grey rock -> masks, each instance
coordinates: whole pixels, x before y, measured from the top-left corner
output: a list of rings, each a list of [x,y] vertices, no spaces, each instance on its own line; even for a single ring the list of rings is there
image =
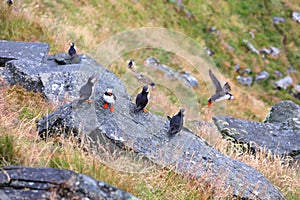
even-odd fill
[[[12,85],[17,84],[24,86],[27,90],[31,91],[40,92],[49,100],[56,103],[61,102],[67,97],[70,101],[78,98],[78,92],[81,86],[85,83],[89,76],[96,74],[101,74],[97,72],[94,67],[99,65],[95,61],[87,56],[83,55],[80,56],[81,61],[80,64],[74,64],[58,65],[54,60],[55,54],[54,56],[50,56],[46,63],[42,63],[37,61],[25,60],[13,60],[6,63],[4,69],[3,74],[7,82]]]
[[[250,86],[248,87],[252,86],[253,80],[252,76],[245,76],[247,77],[241,76],[237,76],[236,79],[237,79],[239,84],[246,85]]]
[[[251,44],[248,40],[244,39],[243,38],[243,43],[247,46],[250,51],[255,53],[258,54],[260,53],[259,50],[256,49],[253,44]]]
[[[291,64],[286,71],[287,74],[294,73],[298,72],[297,71]]]
[[[276,88],[279,89],[287,89],[287,87],[291,86],[293,82],[292,78],[289,76],[287,76],[279,80],[274,83]]]
[[[264,122],[255,122],[247,121],[236,118],[229,116],[219,116],[213,117],[214,122],[220,132],[225,136],[233,139],[234,142],[240,143],[247,144],[250,149],[255,152],[261,147],[271,151],[273,153],[282,156],[290,156],[295,159],[299,159],[300,151],[300,106],[290,101],[281,101],[272,107],[268,116]]]
[[[235,70],[238,74],[242,76],[246,75],[250,75],[252,72],[253,71],[249,68],[242,68],[241,69],[240,64],[236,64],[235,66]]]
[[[279,55],[280,54],[280,50],[277,48],[273,46],[272,46],[268,48],[264,48],[260,50],[260,53],[262,53],[270,55],[274,57]]]
[[[255,81],[260,81],[267,80],[269,77],[269,73],[267,71],[263,71],[261,72],[255,76]]]
[[[64,52],[60,53],[54,55],[54,60],[60,65],[72,64],[76,64],[80,63],[81,59],[79,55],[77,54],[76,53],[73,57],[69,57],[71,56],[67,53]]]
[[[18,166],[10,166],[6,167],[2,167],[0,173],[0,198],[4,200],[7,199],[13,200],[26,199],[56,199],[60,200],[67,199],[92,199],[115,200],[135,200],[137,198],[126,192],[104,182],[93,179],[83,174],[78,174],[73,171],[49,168],[34,168]]]
[[[284,199],[283,195],[260,173],[256,170],[239,161],[233,160],[228,157],[223,155],[215,149],[204,140],[186,128],[181,131],[182,137],[170,137],[167,133],[169,126],[169,121],[166,119],[151,113],[139,113],[135,114],[133,110],[135,106],[129,99],[129,97],[122,82],[111,73],[105,70],[100,80],[99,84],[95,85],[95,100],[93,104],[85,103],[79,106],[75,102],[66,104],[54,112],[42,118],[37,125],[40,136],[45,137],[57,134],[57,130],[61,130],[60,134],[68,135],[73,133],[76,137],[83,135],[95,141],[100,141],[105,148],[109,144],[111,151],[118,151],[124,149],[133,151],[137,156],[141,156],[163,167],[174,168],[177,173],[199,177],[203,176],[209,171],[211,180],[217,180],[224,179],[224,187],[231,187],[235,196],[248,199]],[[102,97],[103,88],[114,79],[115,88],[114,92],[117,97],[114,114],[103,108],[104,101]],[[226,174],[225,178],[222,174]]]
[[[160,63],[159,60],[154,57],[150,57],[146,59],[146,64],[151,65],[156,65]]]
[[[284,76],[283,75],[280,71],[276,70],[275,69],[274,74],[276,78],[280,78]]]
[[[276,24],[282,23],[285,22],[285,18],[274,16],[272,19],[273,23]]]
[[[300,106],[291,101],[282,101],[280,102],[275,104],[270,110],[264,122],[268,123],[272,123],[289,124],[286,122],[292,121],[297,119],[300,120]],[[289,128],[300,130],[300,128],[298,127],[292,126]],[[284,127],[287,128],[289,127]]]
[[[150,57],[146,59],[146,63],[148,67],[156,68],[157,69],[161,71],[165,74],[167,75],[167,77],[171,79],[176,78],[179,80],[183,81],[187,86],[194,88],[194,87],[198,87],[198,80],[188,72],[178,72],[173,70],[169,67],[163,64],[159,63],[159,62],[156,58],[152,57]]]
[[[294,90],[292,92],[293,96],[298,99],[300,99],[300,85],[294,85]]]
[[[49,44],[45,43],[29,42],[16,42],[12,41],[0,40],[0,66],[11,60],[26,59],[39,62],[45,62],[47,59],[48,54],[49,50]]]
[[[188,82],[191,87],[197,88],[199,84],[198,85],[198,80],[189,73],[188,72],[184,72],[184,73],[180,75],[185,78]]]
[[[296,22],[300,23],[300,13],[299,12],[295,12],[295,10],[292,14],[292,20],[296,21]]]

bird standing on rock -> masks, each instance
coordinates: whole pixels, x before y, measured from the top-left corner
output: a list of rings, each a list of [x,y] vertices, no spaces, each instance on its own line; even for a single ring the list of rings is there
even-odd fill
[[[170,127],[168,131],[168,133],[171,137],[172,136],[178,133],[179,136],[181,136],[180,132],[182,129],[184,121],[184,116],[185,110],[183,107],[178,113],[171,118],[169,115],[168,118],[170,121]]]
[[[12,0],[7,0],[8,7],[9,6],[10,6],[15,2]]]
[[[109,106],[110,103],[110,111],[113,112],[114,112],[114,105],[116,100],[116,96],[113,93],[113,89],[109,88],[107,88],[107,89],[103,95],[103,100],[104,98],[105,103],[103,107],[103,108],[107,109]]]
[[[70,46],[68,52],[69,55],[72,59],[76,54],[76,52],[75,45],[72,41],[70,44]]]
[[[128,68],[131,69],[134,67],[134,60],[132,59],[131,58],[128,64]]]
[[[137,95],[136,100],[136,107],[134,111],[135,113],[140,111],[143,110],[144,112],[148,112],[145,108],[149,100],[150,95],[149,94],[149,89],[148,85],[145,85],[142,90],[142,92]]]
[[[92,76],[91,78],[90,76],[87,82],[84,86],[82,86],[79,92],[79,97],[80,95],[78,102],[80,104],[81,104],[86,101],[87,102],[91,102],[93,101],[89,99],[92,93],[94,84],[95,84],[98,79]]]
[[[222,88],[220,83],[212,72],[213,71],[209,70],[209,74],[212,81],[216,89],[216,90],[215,94],[211,96],[208,100],[208,106],[210,106],[216,101],[226,100],[230,100],[234,99],[234,96],[228,92],[231,91],[231,88],[228,82],[226,82]]]

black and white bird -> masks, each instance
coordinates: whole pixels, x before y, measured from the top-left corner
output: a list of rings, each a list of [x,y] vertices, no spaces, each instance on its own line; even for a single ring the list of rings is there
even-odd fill
[[[70,46],[68,50],[68,53],[71,58],[73,58],[76,54],[75,44],[72,42],[71,41]]]
[[[216,90],[215,94],[211,96],[208,100],[208,105],[210,106],[216,101],[226,100],[230,100],[234,99],[234,96],[228,92],[232,91],[231,90],[231,88],[228,82],[226,82],[222,88],[220,83],[212,72],[213,71],[209,70],[209,74],[212,81],[214,85]]]
[[[90,76],[87,82],[84,86],[82,86],[79,92],[79,98],[78,103],[81,104],[84,102],[91,102],[90,97],[91,96],[93,91],[93,87],[97,80],[98,80],[97,78],[92,76],[91,78]]]
[[[142,90],[142,92],[137,95],[136,100],[136,106],[134,111],[135,113],[140,111],[143,110],[144,112],[148,112],[145,108],[148,103],[150,96],[149,92],[149,88],[148,85],[145,85]]]
[[[8,6],[12,6],[14,2],[13,0],[7,0],[7,2]]]
[[[184,116],[185,110],[183,107],[177,114],[172,117],[168,116],[168,118],[170,121],[170,126],[168,132],[169,135],[172,136],[178,133],[179,135],[180,136],[181,136],[180,131],[182,130],[184,122]]]
[[[133,68],[135,63],[133,59],[130,59],[129,63],[128,64],[128,68],[131,69]]]
[[[114,105],[116,100],[116,96],[113,93],[113,89],[111,88],[107,88],[107,89],[103,95],[103,100],[104,98],[105,104],[103,106],[104,109],[107,109],[109,106],[110,104],[110,111],[113,112],[114,112]]]

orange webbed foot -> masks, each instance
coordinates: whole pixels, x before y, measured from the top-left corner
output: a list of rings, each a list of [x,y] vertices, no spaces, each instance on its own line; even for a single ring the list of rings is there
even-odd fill
[[[143,109],[144,114],[145,113],[148,113],[148,110],[147,109]]]
[[[105,103],[103,106],[104,109],[107,109],[109,105],[107,104],[109,103]]]
[[[112,112],[114,112],[114,107],[112,105],[110,108],[111,113]]]
[[[213,103],[214,102],[208,102],[208,106],[211,106]]]

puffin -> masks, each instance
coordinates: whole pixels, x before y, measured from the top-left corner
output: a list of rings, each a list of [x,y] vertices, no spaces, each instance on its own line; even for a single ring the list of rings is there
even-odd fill
[[[209,74],[212,81],[216,89],[215,95],[214,93],[208,100],[208,106],[211,106],[215,101],[228,100],[233,100],[234,98],[234,96],[228,92],[231,91],[231,88],[228,82],[226,82],[222,88],[220,83],[211,70],[209,70]]]
[[[7,0],[8,7],[9,6],[10,6],[15,2],[12,0]]]
[[[104,109],[107,109],[109,106],[110,103],[110,111],[113,112],[114,112],[114,105],[116,100],[116,96],[113,93],[113,89],[109,88],[107,88],[107,89],[103,95],[103,100],[104,98],[105,104],[103,106]]]
[[[149,89],[148,85],[145,85],[142,90],[142,92],[137,95],[136,100],[136,106],[134,111],[135,113],[140,111],[143,110],[144,112],[148,112],[145,108],[149,100],[150,95],[149,94]]]
[[[134,67],[134,60],[132,59],[131,58],[128,64],[128,68],[131,69]]]
[[[79,98],[78,103],[81,104],[86,101],[86,102],[90,102],[93,101],[89,99],[92,93],[94,84],[96,83],[97,79],[98,78],[96,78],[92,76],[90,76],[86,84],[82,86],[79,92]]]
[[[178,133],[179,136],[181,136],[180,132],[182,129],[184,121],[184,117],[185,109],[183,108],[181,109],[180,109],[178,113],[172,117],[168,116],[168,118],[170,121],[170,126],[168,132],[169,135],[172,136]]]
[[[70,46],[68,52],[69,55],[72,59],[76,54],[76,52],[75,45],[72,41],[70,44]]]

